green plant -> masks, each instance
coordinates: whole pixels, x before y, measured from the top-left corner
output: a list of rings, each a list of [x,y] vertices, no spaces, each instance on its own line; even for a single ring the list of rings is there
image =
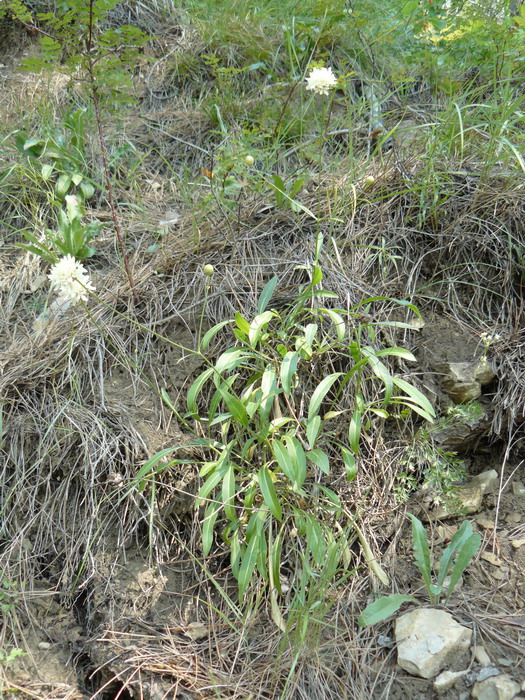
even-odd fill
[[[100,229],[100,222],[96,221],[82,226],[81,220],[84,214],[84,207],[80,193],[78,196],[72,195],[66,195],[66,210],[59,209],[57,213],[57,232],[46,230],[47,238],[45,243],[40,241],[33,233],[26,231],[22,232],[29,244],[17,244],[17,247],[25,249],[41,257],[51,263],[55,263],[59,256],[71,255],[78,260],[82,260],[94,254],[95,248],[89,245],[90,241],[97,235]]]
[[[431,421],[435,413],[430,403],[417,389],[403,379],[392,374],[384,362],[385,358],[415,359],[409,351],[398,347],[378,348],[374,326],[401,324],[363,320],[362,310],[387,300],[382,297],[368,298],[349,310],[317,304],[338,299],[336,294],[319,288],[323,274],[318,262],[322,244],[319,236],[315,261],[310,273],[310,282],[279,311],[272,302],[278,281],[276,276],[266,284],[259,299],[257,313],[250,321],[237,311],[234,320],[218,323],[203,336],[199,349],[204,358],[213,339],[229,325],[235,340],[194,382],[188,392],[186,421],[195,420],[196,444],[203,453],[199,475],[205,480],[197,496],[197,506],[205,506],[202,523],[202,545],[205,556],[210,553],[217,532],[230,553],[231,566],[242,599],[257,572],[273,591],[281,592],[281,567],[284,555],[291,556],[295,541],[303,563],[313,578],[340,537],[334,521],[344,512],[339,496],[325,483],[334,469],[343,470],[349,482],[356,478],[362,434],[370,429],[373,421],[386,419],[396,407],[407,407]],[[173,459],[167,464],[161,461],[179,448],[174,446],[154,455],[135,478],[142,490],[151,475],[170,466],[184,464],[187,460]],[[352,521],[351,525],[366,547],[365,537]],[[401,300],[400,304],[418,314],[417,308]],[[175,410],[166,394],[166,403]]]
[[[18,152],[26,158],[29,164],[37,169],[42,180],[42,184],[50,184],[52,188],[52,196],[63,202],[66,194],[75,194],[80,192],[85,201],[90,199],[95,191],[95,183],[86,175],[88,168],[86,153],[85,132],[87,124],[87,110],[82,108],[69,111],[62,121],[61,128],[55,128],[45,137],[29,137],[24,131],[18,131],[15,135],[15,144]]]
[[[410,493],[422,481],[421,487],[432,491],[435,504],[444,501],[450,503],[454,501],[458,484],[465,479],[466,472],[464,462],[458,457],[456,452],[442,448],[435,444],[432,436],[434,432],[438,432],[451,424],[454,419],[447,416],[441,416],[430,429],[421,426],[409,445],[405,449],[400,461],[403,470],[397,475],[395,489],[399,501],[406,501]]]
[[[21,1],[11,0],[1,14],[7,12],[24,25],[39,34],[41,56],[31,57],[22,62],[26,70],[39,72],[48,69],[64,70],[84,82],[93,107],[101,151],[108,198],[118,244],[132,293],[138,299],[124,244],[111,183],[108,152],[102,118],[102,108],[110,111],[123,104],[133,101],[132,82],[132,69],[149,37],[139,28],[129,25],[123,25],[115,28],[103,26],[109,12],[117,6],[119,0],[70,0],[57,6],[55,11],[36,13],[36,23],[33,19],[33,15]],[[62,189],[66,183],[64,179]]]
[[[16,660],[18,658],[27,654],[21,648],[14,648],[6,649],[0,648],[0,665],[5,667],[13,664]]]
[[[445,592],[445,602],[449,599],[461,576],[481,546],[481,537],[479,533],[474,533],[470,521],[464,521],[461,526],[452,537],[450,543],[444,551],[441,557],[437,582],[432,584],[432,574],[431,553],[425,530],[421,522],[413,514],[407,514],[412,522],[412,540],[416,563],[420,571],[432,605],[439,603],[441,596]],[[385,619],[397,611],[404,602],[418,602],[413,596],[401,594],[393,594],[380,598],[367,606],[358,619],[358,625],[365,626],[375,624]]]
[[[0,611],[4,614],[14,609],[14,607],[18,600],[19,585],[11,581],[5,576],[3,571],[0,571]]]

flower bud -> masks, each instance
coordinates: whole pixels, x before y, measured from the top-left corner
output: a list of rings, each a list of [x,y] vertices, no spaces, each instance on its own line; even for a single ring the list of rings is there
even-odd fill
[[[210,277],[214,274],[214,268],[211,264],[207,264],[203,266],[202,271],[205,276]]]
[[[374,176],[370,175],[366,177],[365,181],[365,185],[366,187],[370,187],[375,183],[375,179]]]
[[[244,159],[246,165],[250,166],[250,167],[254,165],[254,157],[251,155],[246,155]]]

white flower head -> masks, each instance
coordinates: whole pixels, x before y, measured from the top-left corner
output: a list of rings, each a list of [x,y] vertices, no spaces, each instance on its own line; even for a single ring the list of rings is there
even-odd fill
[[[334,87],[337,83],[337,79],[332,70],[332,68],[320,67],[322,68],[313,68],[306,79],[307,83],[306,90],[313,90],[315,93],[323,95],[328,95],[330,89]]]
[[[73,256],[68,254],[53,265],[48,276],[51,284],[51,288],[57,290],[59,294],[59,298],[64,301],[68,301],[75,305],[81,300],[86,302],[88,298],[88,290],[94,291],[95,287],[91,282],[88,274],[82,264],[76,260]]]

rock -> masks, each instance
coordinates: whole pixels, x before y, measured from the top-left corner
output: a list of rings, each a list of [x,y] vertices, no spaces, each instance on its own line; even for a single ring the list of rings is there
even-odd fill
[[[477,661],[481,664],[485,665],[489,665],[491,662],[490,658],[483,646],[477,644],[474,648],[474,656]]]
[[[398,663],[400,667],[412,674],[426,679],[431,678],[438,674],[449,661],[468,648],[472,637],[472,631],[456,622],[449,613],[435,609],[418,609],[405,614],[398,618],[395,625],[395,637],[398,644]]]
[[[479,700],[512,700],[520,691],[520,685],[513,680],[508,674],[500,674],[475,683],[472,689],[472,698]]]
[[[503,563],[503,561],[497,557],[494,553],[490,552],[482,552],[480,556],[481,556],[481,558],[495,566],[501,566]]]
[[[461,671],[457,672],[449,671],[444,671],[437,676],[434,681],[434,688],[436,692],[440,693],[444,692],[454,686],[457,681],[461,678],[466,675],[467,671]]]
[[[494,493],[498,489],[499,481],[499,476],[498,472],[494,469],[480,473],[471,479],[471,484],[475,484],[480,486],[484,494]]]
[[[512,490],[514,495],[518,496],[522,496],[525,495],[525,486],[522,482],[518,481],[514,481],[512,485]]]
[[[485,356],[474,362],[446,363],[441,364],[437,368],[443,376],[441,382],[444,390],[447,394],[455,403],[460,404],[475,400],[481,395],[481,387],[491,382],[495,375],[490,366]]]
[[[525,543],[525,539],[520,539],[518,540],[513,540],[512,539],[511,544],[514,549],[518,549],[522,547]]]
[[[483,491],[479,484],[469,483],[459,487],[454,495],[455,497],[453,502],[448,504],[441,504],[429,514],[438,519],[460,516],[477,512],[481,508],[483,496]]]
[[[205,638],[209,636],[210,632],[209,628],[201,622],[195,621],[196,622],[191,622],[185,627],[184,634],[192,640],[195,641]]]
[[[505,519],[506,523],[521,523],[523,519],[523,517],[521,513],[512,512],[514,513],[508,513]]]

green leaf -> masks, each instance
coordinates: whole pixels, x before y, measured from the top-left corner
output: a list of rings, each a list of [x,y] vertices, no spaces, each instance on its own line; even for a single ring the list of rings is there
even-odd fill
[[[450,576],[450,582],[448,588],[446,599],[448,600],[458,582],[459,579],[474,556],[478,551],[481,545],[481,537],[479,533],[473,533],[464,543],[458,554]]]
[[[54,165],[52,164],[43,164],[41,170],[41,175],[44,180],[49,180],[54,170]]]
[[[275,315],[275,313],[271,311],[265,311],[254,318],[250,325],[249,335],[248,333],[250,344],[254,347],[256,345],[264,328]]]
[[[314,464],[324,473],[329,476],[330,470],[329,459],[327,454],[323,450],[319,449],[315,449],[306,453],[306,457]]]
[[[315,517],[307,516],[306,521],[306,540],[314,561],[318,564],[323,563],[326,551],[326,547],[322,529]]]
[[[338,508],[341,508],[341,502],[339,497],[334,491],[327,487],[322,484],[317,484],[317,488],[325,495],[329,502]]]
[[[385,365],[377,359],[376,355],[369,355],[369,365],[375,373],[378,378],[382,380],[385,386],[385,395],[382,404],[387,405],[391,398],[393,391],[393,378]]]
[[[282,594],[280,578],[281,558],[281,554],[283,538],[282,528],[271,545],[270,556],[270,580],[280,594]],[[270,536],[270,530],[269,532],[269,538]]]
[[[214,373],[214,368],[209,368],[199,375],[190,388],[187,397],[187,405],[188,411],[194,418],[198,419],[197,398],[206,382]]]
[[[345,322],[342,316],[338,313],[331,309],[325,309],[321,310],[330,317],[334,324],[336,331],[337,336],[339,341],[342,342],[344,339],[346,331],[346,327]]]
[[[313,448],[317,439],[321,425],[321,417],[318,415],[314,415],[314,417],[308,420],[306,427],[306,433],[309,446]]]
[[[329,375],[323,379],[314,392],[311,398],[308,411],[308,421],[310,421],[314,416],[318,414],[322,403],[327,393],[335,382],[342,374],[340,371]]]
[[[449,572],[456,553],[457,555],[454,564],[450,573],[450,582],[447,593],[447,600],[453,591],[460,577],[478,550],[481,545],[481,538],[479,533],[473,533],[471,523],[465,520],[453,536],[450,543],[443,553],[441,559],[437,585],[441,591],[444,580]]]
[[[215,364],[216,371],[220,374],[224,372],[229,371],[234,368],[239,362],[248,357],[243,349],[236,348],[230,348],[220,355]]]
[[[258,314],[263,313],[266,309],[273,295],[278,282],[278,276],[274,276],[267,282],[262,291],[258,301],[257,310]]]
[[[341,446],[341,451],[343,462],[344,462],[347,481],[351,482],[355,479],[357,472],[356,459],[354,455],[345,447]]]
[[[392,397],[391,403],[395,404],[399,404],[407,406],[410,410],[414,411],[420,415],[429,422],[433,423],[433,417],[430,415],[419,406],[408,401],[409,400],[404,400],[404,397]]]
[[[272,440],[271,445],[272,451],[282,472],[288,478],[291,483],[295,483],[295,473],[292,459],[285,446],[280,440]]]
[[[95,188],[91,183],[84,181],[80,184],[80,189],[85,199],[85,200],[89,200],[94,194],[95,192]]]
[[[297,369],[299,358],[299,354],[295,351],[288,351],[284,357],[281,366],[280,376],[282,385],[285,392],[288,397],[291,393],[291,385],[293,377]]]
[[[431,416],[435,418],[435,412],[429,400],[417,389],[406,381],[397,377],[393,377],[394,384],[403,391],[417,404],[427,413]]]
[[[210,475],[200,489],[196,498],[198,504],[201,499],[207,499],[208,497],[224,477],[225,472],[225,468],[216,468]]]
[[[242,315],[237,311],[234,316],[237,327],[243,334],[248,335],[250,329],[250,325]]]
[[[55,185],[55,193],[59,199],[63,199],[67,193],[71,185],[72,181],[72,176],[67,174],[62,174],[58,179]]]
[[[248,427],[249,423],[249,417],[245,407],[239,399],[220,387],[217,389],[220,393],[234,419],[239,423],[245,427]]]
[[[414,355],[406,349],[397,347],[391,347],[393,348],[388,348],[375,352],[376,356],[397,356],[409,361],[417,361]]]
[[[349,444],[353,452],[357,457],[359,450],[359,446],[361,431],[361,417],[362,415],[360,410],[356,409],[353,414],[349,426]]]
[[[207,331],[202,339],[201,346],[203,351],[207,350],[211,341],[220,330],[225,326],[231,323],[231,320],[226,320],[217,324]]]
[[[202,529],[202,547],[204,556],[208,555],[211,549],[213,542],[213,535],[215,523],[221,508],[221,503],[209,503],[205,511]]]
[[[238,582],[239,596],[241,599],[250,583],[257,561],[260,545],[260,539],[261,533],[257,530],[252,537],[243,556],[240,568],[237,576]]]
[[[430,551],[425,530],[421,522],[412,514],[407,514],[412,522],[412,535],[413,547],[416,557],[416,563],[421,573],[429,594],[432,596],[431,569]]]
[[[224,476],[222,486],[222,501],[224,506],[224,510],[226,515],[230,521],[236,520],[236,511],[232,504],[233,504],[235,496],[235,473],[233,464],[230,464]]]
[[[269,470],[265,465],[259,470],[258,477],[259,484],[263,498],[270,511],[278,521],[282,520],[282,509],[276,493],[271,475]]]
[[[412,596],[400,594],[393,594],[382,597],[369,605],[365,609],[358,618],[358,626],[369,626],[386,619],[399,610],[399,609],[404,602],[418,602]]]
[[[262,376],[261,381],[262,398],[259,409],[260,414],[263,419],[267,418],[273,405],[273,403],[277,386],[276,375],[275,370],[269,364],[266,368]]]
[[[306,478],[306,456],[303,448],[300,442],[295,436],[288,434],[283,439],[286,444],[288,452],[293,462],[294,480],[294,486],[297,490],[301,489]]]

